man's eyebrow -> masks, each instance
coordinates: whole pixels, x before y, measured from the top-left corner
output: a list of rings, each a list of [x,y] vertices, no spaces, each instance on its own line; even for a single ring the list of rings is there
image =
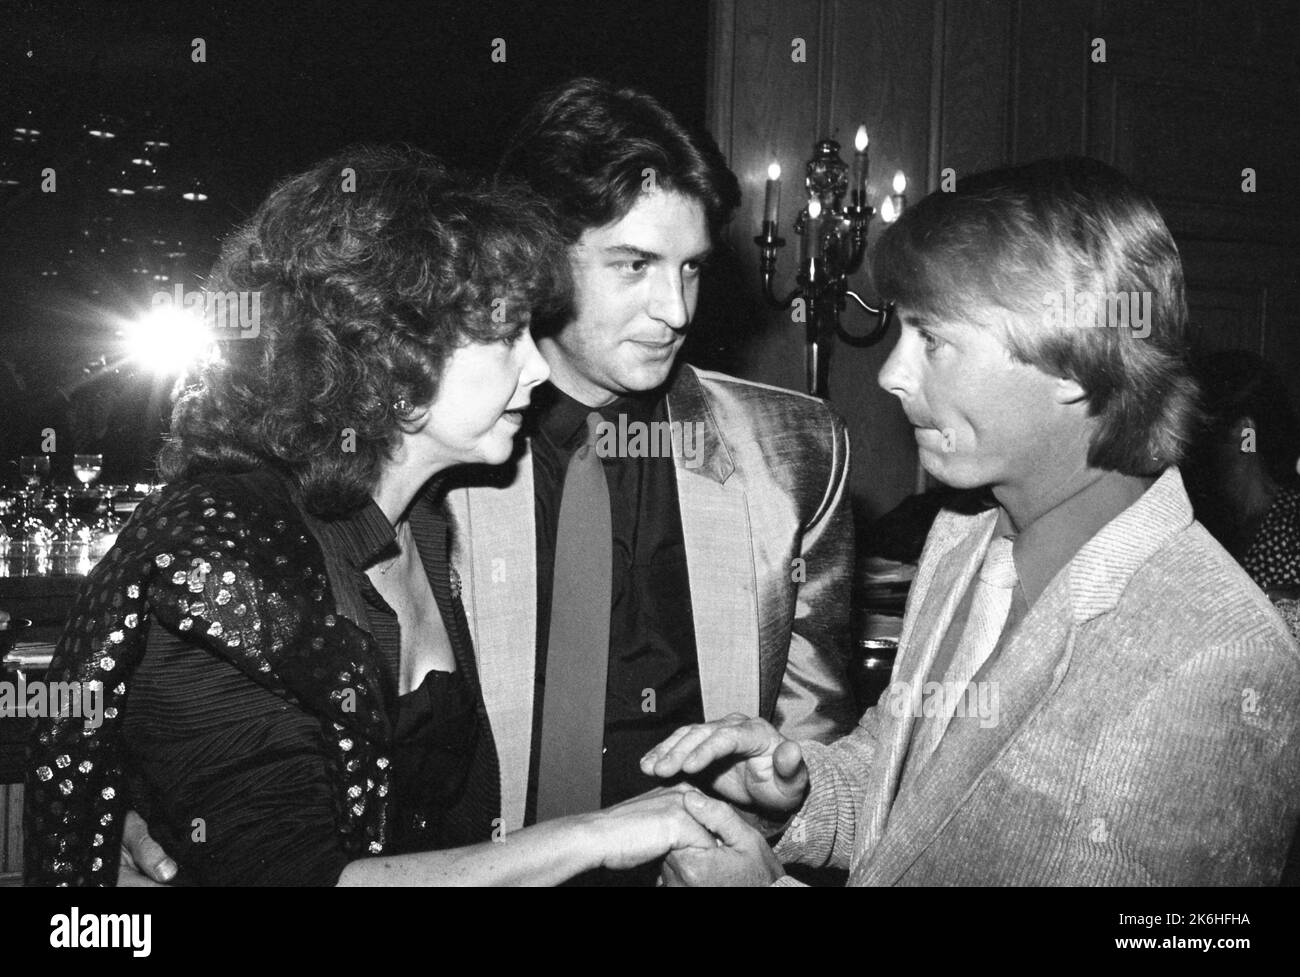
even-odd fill
[[[603,247],[602,251],[605,255],[632,258],[649,261],[658,260],[662,258],[660,254],[627,244],[617,244]]]
[[[611,257],[622,257],[648,261],[656,261],[664,259],[664,255],[628,244],[616,244],[603,247],[601,253]],[[713,251],[712,245],[696,254],[688,257],[685,261],[701,263],[707,260]]]
[[[898,318],[901,325],[933,332],[943,332],[949,329],[941,317],[922,311],[909,311],[899,313]]]

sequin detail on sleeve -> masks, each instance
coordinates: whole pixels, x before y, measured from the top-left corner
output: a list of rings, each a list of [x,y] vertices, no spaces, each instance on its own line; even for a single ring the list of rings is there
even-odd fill
[[[392,739],[377,670],[366,666],[372,655],[363,631],[333,626],[334,605],[319,549],[289,501],[270,492],[250,499],[244,483],[233,477],[215,476],[205,481],[171,486],[142,504],[119,536],[118,542],[85,580],[47,676],[51,681],[100,682],[103,689],[103,723],[92,729],[73,716],[38,720],[27,777],[25,865],[29,885],[111,885],[116,883],[117,859],[100,857],[120,847],[123,814],[129,809],[121,741],[121,715],[152,623],[163,625],[224,659],[320,718],[343,846],[352,856],[381,853],[388,841],[387,808],[388,761],[383,748]]]

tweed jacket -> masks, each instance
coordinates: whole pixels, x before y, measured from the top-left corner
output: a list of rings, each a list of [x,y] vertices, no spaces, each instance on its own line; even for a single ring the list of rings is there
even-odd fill
[[[926,543],[909,601],[891,687],[850,736],[831,746],[806,745],[811,793],[775,851],[784,860],[848,867],[851,885],[1209,885],[1276,884],[1300,811],[1300,649],[1265,596],[1194,518],[1178,470],[1171,467],[1133,504],[1098,532],[1055,577],[1026,617],[974,678],[1000,690],[998,723],[956,722],[919,774],[901,780],[908,746],[917,721],[911,709],[898,707],[898,692],[924,682],[941,640],[986,551],[999,511],[970,515],[942,512]]]
[[[847,483],[850,448],[844,424],[821,399],[682,366],[666,394],[669,422],[696,425],[703,438],[702,454],[687,460],[680,439],[674,439],[674,456],[705,717],[713,720],[734,711],[767,717],[792,736],[828,742],[849,731],[857,717],[847,676],[849,592],[853,555],[853,530]],[[516,464],[496,468],[489,477],[447,493],[457,532],[453,560],[458,569],[500,763],[504,824],[515,828],[523,823],[532,732],[536,625],[536,549],[532,459],[526,449]]]

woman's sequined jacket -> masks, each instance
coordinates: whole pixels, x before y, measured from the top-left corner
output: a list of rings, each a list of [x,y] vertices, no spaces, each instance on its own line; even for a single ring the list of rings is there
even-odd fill
[[[338,612],[320,548],[280,479],[267,471],[236,475],[212,474],[165,488],[142,504],[120,534],[115,546],[87,577],[56,652],[46,681],[102,685],[102,722],[96,727],[80,715],[39,719],[29,765],[26,791],[25,866],[28,884],[114,885],[124,816],[129,807],[120,728],[134,670],[143,656],[151,621],[184,635],[264,686],[320,718],[336,802],[336,821],[346,851],[357,857],[384,852],[389,833],[386,815],[390,760],[383,751],[392,734],[382,675],[371,635]]]

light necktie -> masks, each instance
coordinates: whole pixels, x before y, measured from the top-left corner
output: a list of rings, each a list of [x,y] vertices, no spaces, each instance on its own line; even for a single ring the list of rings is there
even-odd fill
[[[536,811],[537,821],[596,810],[601,806],[601,783],[611,606],[612,530],[608,484],[595,444],[600,414],[593,411],[587,417],[587,440],[570,458],[564,481],[557,528],[549,636],[545,672]]]
[[[997,646],[1008,616],[1017,579],[1013,555],[1013,536],[995,536],[990,543],[978,575],[976,587],[960,642],[943,680],[943,711],[921,724],[919,734],[922,762],[932,755],[941,740],[959,704],[964,702],[967,687]]]

